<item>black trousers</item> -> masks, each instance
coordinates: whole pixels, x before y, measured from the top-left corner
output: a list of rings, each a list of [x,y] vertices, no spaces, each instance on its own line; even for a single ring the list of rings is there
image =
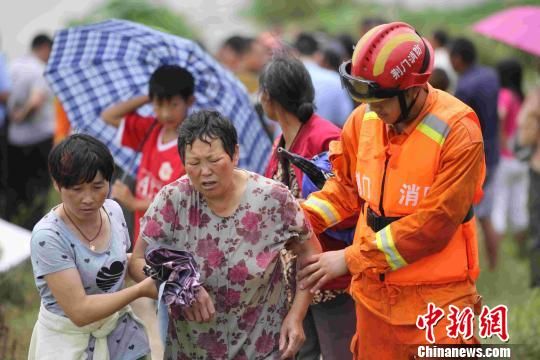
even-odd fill
[[[47,158],[53,144],[53,139],[52,137],[32,145],[19,146],[8,144],[8,165],[7,182],[8,186],[7,197],[7,216],[8,220],[15,222],[24,227],[31,230],[35,224],[44,214],[46,210],[47,197],[51,182],[48,170]]]

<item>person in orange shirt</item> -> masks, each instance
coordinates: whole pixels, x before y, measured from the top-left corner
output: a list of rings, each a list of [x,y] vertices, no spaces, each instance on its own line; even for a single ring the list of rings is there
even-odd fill
[[[345,249],[314,255],[304,263],[298,275],[301,287],[315,291],[335,277],[350,273],[352,278],[349,290],[356,303],[357,329],[350,347],[355,359],[408,359],[418,354],[418,344],[427,344],[426,331],[416,320],[427,313],[429,302],[449,314],[449,305],[478,314],[481,301],[474,284],[479,272],[475,218],[472,205],[480,200],[485,170],[482,135],[477,116],[471,108],[449,94],[433,88],[427,83],[433,67],[433,51],[430,44],[408,24],[396,22],[377,26],[364,35],[357,43],[352,59],[339,67],[342,81],[353,100],[364,103],[354,110],[345,124],[339,141],[330,144],[330,156],[335,176],[327,181],[322,190],[311,195],[302,205],[317,235],[356,211],[360,212],[353,244]],[[433,326],[435,344],[478,343],[475,337],[457,333],[457,338],[448,334],[449,319],[445,316]]]
[[[71,128],[69,120],[60,100],[57,98],[54,99],[55,115],[55,128],[53,142],[54,146],[58,145],[58,144],[68,136],[69,136],[71,132]]]

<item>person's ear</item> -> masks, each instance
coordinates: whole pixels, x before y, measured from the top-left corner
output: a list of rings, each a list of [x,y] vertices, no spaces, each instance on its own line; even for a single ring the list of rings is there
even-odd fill
[[[57,182],[53,180],[53,185],[56,191],[59,193],[61,192],[61,188],[60,187],[57,183]]]
[[[240,153],[240,149],[238,144],[236,145],[235,146],[235,150],[233,154],[233,163],[234,167],[237,167],[239,162]]]
[[[187,102],[187,106],[188,108],[192,106],[195,102],[196,99],[194,95],[192,95],[188,98]]]

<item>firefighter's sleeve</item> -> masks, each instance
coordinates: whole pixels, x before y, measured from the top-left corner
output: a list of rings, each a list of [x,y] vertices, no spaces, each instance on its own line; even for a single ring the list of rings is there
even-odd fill
[[[457,122],[443,142],[438,172],[428,194],[419,204],[414,213],[392,223],[374,234],[374,238],[356,243],[346,249],[345,256],[350,271],[353,275],[372,267],[378,272],[389,270],[396,270],[427,256],[438,252],[445,248],[473,204],[477,192],[483,181],[485,170],[484,153],[480,127],[475,122],[476,115],[471,114]],[[408,161],[407,166],[414,166],[414,162]]]
[[[312,193],[307,200],[302,203],[302,207],[314,230],[317,235],[321,233],[326,229],[335,225],[348,218],[359,211],[361,200],[358,195],[355,178],[357,145],[358,144],[357,135],[360,131],[361,122],[363,117],[363,109],[357,109],[351,115],[345,124],[339,141],[331,141],[329,148],[329,156],[335,176],[327,180],[322,190]]]

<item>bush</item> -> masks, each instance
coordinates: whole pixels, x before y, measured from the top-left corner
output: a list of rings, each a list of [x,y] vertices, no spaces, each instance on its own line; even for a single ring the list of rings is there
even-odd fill
[[[140,23],[154,28],[158,30],[163,31],[179,36],[187,38],[193,38],[194,34],[192,30],[181,15],[173,13],[168,7],[151,4],[148,0],[132,0],[128,1],[120,0],[109,0],[90,13],[92,14],[84,18],[71,21],[69,25],[79,25],[98,22],[104,20],[114,18],[122,19]]]

